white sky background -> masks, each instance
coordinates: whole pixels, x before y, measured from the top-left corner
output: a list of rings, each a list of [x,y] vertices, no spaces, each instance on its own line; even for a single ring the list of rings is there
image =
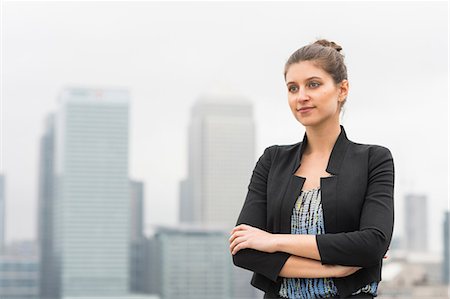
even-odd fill
[[[38,171],[39,140],[43,133],[45,115],[56,110],[58,93],[66,86],[97,87],[123,87],[131,90],[130,177],[145,182],[147,224],[177,224],[179,181],[185,177],[187,170],[187,128],[192,104],[201,95],[219,86],[226,86],[235,93],[246,97],[254,103],[257,132],[257,158],[268,145],[296,143],[303,137],[304,129],[292,116],[287,103],[287,95],[282,74],[284,63],[292,52],[317,38],[333,39],[343,47],[349,73],[350,91],[343,123],[350,140],[363,143],[381,144],[391,149],[396,169],[396,235],[401,236],[403,232],[403,197],[406,192],[426,193],[429,197],[429,226],[430,250],[441,251],[443,213],[448,204],[448,4],[444,2],[334,2],[183,2],[179,3],[135,2],[4,2],[2,17],[2,161],[1,170],[6,176],[6,220],[8,241],[35,238]]]

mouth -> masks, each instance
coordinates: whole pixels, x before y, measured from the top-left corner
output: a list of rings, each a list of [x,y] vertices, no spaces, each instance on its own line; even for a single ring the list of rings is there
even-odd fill
[[[303,107],[299,109],[295,109],[299,112],[307,112],[313,109],[315,107]]]

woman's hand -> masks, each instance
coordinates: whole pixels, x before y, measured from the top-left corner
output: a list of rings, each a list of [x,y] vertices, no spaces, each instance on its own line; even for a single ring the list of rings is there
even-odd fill
[[[274,234],[272,234],[252,226],[244,224],[242,224],[235,227],[231,232],[231,236],[229,240],[230,244],[230,248],[231,254],[235,254],[242,249],[249,248],[265,252],[272,253],[276,251],[275,246]]]

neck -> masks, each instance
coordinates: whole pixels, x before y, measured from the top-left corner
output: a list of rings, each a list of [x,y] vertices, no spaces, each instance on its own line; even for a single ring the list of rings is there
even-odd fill
[[[341,132],[341,129],[339,123],[334,123],[330,124],[326,124],[322,126],[306,126],[306,133],[308,141],[306,150],[305,151],[306,154],[323,155],[329,155],[331,152],[338,137]]]

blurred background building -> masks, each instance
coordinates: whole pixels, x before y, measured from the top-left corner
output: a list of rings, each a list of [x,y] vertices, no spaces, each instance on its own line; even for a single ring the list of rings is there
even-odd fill
[[[54,219],[53,231],[55,272],[58,276],[57,281],[60,287],[58,291],[60,297],[89,295],[93,296],[124,295],[128,293],[128,263],[130,208],[129,210],[130,192],[128,174],[128,116],[129,94],[127,90],[112,90],[73,88],[63,90],[60,99],[57,120],[55,147],[55,167],[56,193],[53,207]]]
[[[443,259],[442,268],[442,272],[443,284],[444,284],[449,286],[449,294],[450,296],[450,211],[446,211],[444,215],[443,230],[443,241],[444,247],[442,261]]]
[[[6,224],[5,217],[5,178],[3,174],[0,174],[0,254],[2,254],[4,248],[5,242],[5,222]]]
[[[55,134],[55,117],[53,113],[47,116],[45,123],[44,133],[40,140],[38,188],[38,232],[37,236],[39,247],[40,267],[39,271],[40,275],[40,294],[41,298],[51,298],[56,295],[56,286],[55,282],[57,278],[54,269],[55,265],[53,259],[54,250],[53,249],[53,239],[54,233],[53,226],[54,216],[53,212],[54,200],[54,160],[55,154],[54,150]]]
[[[180,183],[180,222],[185,224],[198,225],[204,228],[218,228],[230,230],[235,224],[246,195],[251,173],[255,163],[255,127],[253,115],[253,106],[250,101],[223,88],[220,92],[211,92],[198,99],[192,107],[188,133],[189,138],[188,155],[188,177]],[[228,294],[233,294],[233,298],[253,298],[261,293],[250,285],[252,272],[232,266],[231,254],[227,251],[221,251],[217,254],[224,254],[231,272],[230,279],[223,281],[228,284]],[[216,296],[224,296],[223,292]],[[199,267],[192,270],[200,271]]]
[[[217,230],[186,226],[178,227],[159,227],[155,229],[154,235],[147,240],[145,256],[145,281],[142,285],[141,291],[153,294],[157,294],[162,298],[206,299],[211,298],[234,298],[231,287],[232,271],[232,266],[229,261],[229,256],[227,242],[228,234],[222,230]]]
[[[407,194],[405,197],[405,243],[406,247],[404,248],[408,251],[417,252],[427,252],[428,248],[428,213],[427,196],[423,194]]]
[[[221,225],[225,227],[234,226],[243,203],[249,181],[249,176],[254,165],[255,139],[255,127],[253,117],[253,108],[251,102],[235,95],[228,96],[219,94],[212,94],[199,99],[192,108],[189,129],[188,178],[181,182],[180,213],[180,221],[186,223],[196,223],[206,225]]]
[[[14,242],[5,247],[3,252],[0,256],[0,299],[37,299],[41,298],[39,295],[39,260],[37,244],[32,241],[20,241],[18,242]]]

